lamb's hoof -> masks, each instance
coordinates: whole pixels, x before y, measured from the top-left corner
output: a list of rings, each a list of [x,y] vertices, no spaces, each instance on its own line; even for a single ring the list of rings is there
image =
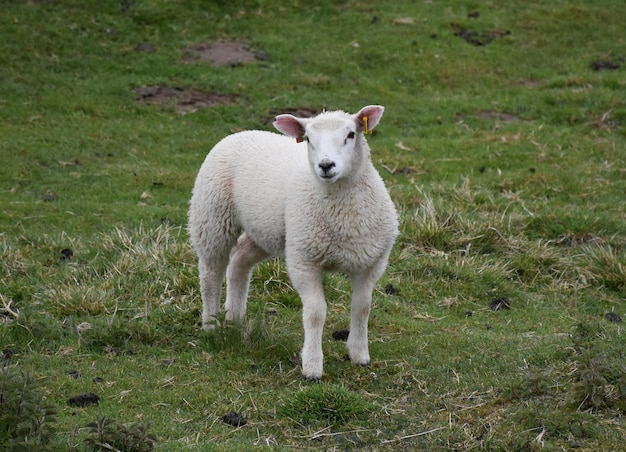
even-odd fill
[[[311,383],[321,383],[321,377],[310,377],[303,374],[303,378],[307,381]]]
[[[318,371],[311,371],[313,370],[307,368],[308,372],[303,369],[302,370],[302,375],[304,379],[310,382],[319,382],[321,381],[323,372],[322,371],[316,372]]]
[[[371,366],[371,361],[369,358],[364,360],[359,360],[351,358],[350,359],[349,355],[345,358],[348,359],[349,359],[352,364],[362,367],[366,368]]]

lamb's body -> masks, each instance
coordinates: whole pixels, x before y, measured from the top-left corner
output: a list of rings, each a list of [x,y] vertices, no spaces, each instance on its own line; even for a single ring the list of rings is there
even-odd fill
[[[302,353],[303,373],[309,379],[321,379],[323,363],[321,336],[326,313],[321,274],[323,270],[344,272],[350,276],[353,289],[351,330],[347,346],[352,361],[362,365],[368,365],[367,324],[373,287],[384,271],[390,251],[397,235],[397,219],[394,206],[380,177],[371,163],[367,144],[361,132],[358,114],[353,116],[338,112],[330,112],[309,120],[298,119],[288,115],[279,116],[275,125],[283,132],[299,137],[306,133],[311,143],[297,143],[291,138],[269,132],[255,131],[242,132],[226,137],[212,149],[200,170],[194,187],[189,216],[189,229],[192,244],[198,254],[203,305],[203,326],[207,329],[211,320],[219,311],[221,284],[228,264],[226,308],[227,319],[242,319],[245,314],[250,273],[256,263],[273,256],[285,257],[289,275],[302,300],[305,340]]]

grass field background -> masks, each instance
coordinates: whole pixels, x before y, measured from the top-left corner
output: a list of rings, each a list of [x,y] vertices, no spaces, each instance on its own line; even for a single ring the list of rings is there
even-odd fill
[[[317,1],[59,1],[0,1],[0,413],[0,448],[11,450],[246,450],[261,446],[275,449],[466,450],[620,450],[626,437],[626,301],[626,10],[622,1]],[[357,368],[345,360],[345,345],[331,334],[349,326],[349,285],[342,275],[324,276],[329,313],[324,335],[325,375],[320,385],[302,380],[296,359],[303,339],[300,302],[280,261],[264,263],[255,270],[245,326],[226,324],[210,334],[200,330],[200,300],[195,258],[188,244],[185,222],[192,182],[208,150],[225,135],[244,129],[271,129],[272,117],[281,112],[339,109],[354,112],[366,104],[384,104],[385,116],[369,140],[373,158],[399,210],[402,232],[375,294],[370,326],[371,368]],[[239,42],[254,56],[253,61],[214,66],[193,53],[217,42]],[[229,426],[222,417],[234,411],[248,421],[246,426]]]

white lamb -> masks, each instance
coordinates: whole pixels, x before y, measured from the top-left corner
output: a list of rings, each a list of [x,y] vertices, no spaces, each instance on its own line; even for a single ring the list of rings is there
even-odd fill
[[[242,320],[245,314],[251,273],[255,264],[274,256],[284,257],[289,276],[303,303],[304,344],[301,355],[303,376],[310,380],[320,380],[323,373],[322,333],[327,310],[322,283],[322,271],[336,271],[348,274],[352,285],[351,318],[347,348],[352,362],[364,366],[371,364],[368,346],[368,319],[374,286],[385,270],[389,255],[398,233],[397,213],[381,178],[371,162],[370,151],[364,135],[377,125],[384,111],[383,106],[368,106],[353,115],[338,111],[323,113],[313,118],[300,118],[287,114],[277,116],[273,126],[289,137],[265,131],[245,131],[228,136],[218,143],[207,156],[197,176],[190,204],[189,229],[191,242],[198,256],[201,293],[203,302],[202,323],[207,330],[220,310],[222,282],[226,274],[227,286],[225,307],[227,320]]]

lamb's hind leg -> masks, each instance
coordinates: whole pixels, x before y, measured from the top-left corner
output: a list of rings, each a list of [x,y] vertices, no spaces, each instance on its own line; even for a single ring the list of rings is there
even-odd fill
[[[235,247],[232,252],[227,270],[227,291],[225,307],[227,320],[232,320],[241,321],[245,317],[247,302],[247,298],[252,270],[256,264],[268,258],[270,256],[254,242],[245,232],[239,239]]]
[[[201,293],[203,305],[202,312],[202,329],[208,330],[213,328],[216,317],[220,310],[220,301],[221,297],[222,283],[226,269],[227,259],[217,263],[208,264],[201,256],[199,262],[199,274]]]

